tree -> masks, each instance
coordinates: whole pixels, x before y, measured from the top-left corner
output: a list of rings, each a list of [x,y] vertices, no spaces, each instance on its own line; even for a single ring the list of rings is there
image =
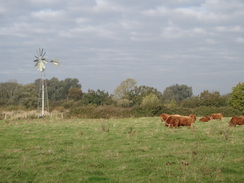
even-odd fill
[[[187,98],[189,98],[193,95],[192,91],[192,87],[190,87],[186,85],[181,85],[175,84],[177,85],[173,85],[166,88],[163,93],[163,96],[166,102],[170,102],[173,98],[176,102],[179,102]]]
[[[151,108],[158,107],[160,105],[160,101],[156,94],[152,93],[150,93],[150,94],[144,97],[142,101],[142,104],[141,105],[145,107]]]
[[[134,89],[133,89],[129,92],[128,92],[127,96],[128,94],[128,99],[133,102],[131,103],[134,105],[141,105],[143,98],[151,94],[155,94],[162,103],[163,103],[163,100],[162,93],[155,88],[146,86],[142,85],[144,86],[138,86],[140,87],[135,86]]]
[[[32,84],[28,84],[21,86],[18,92],[15,96],[15,104],[17,105],[21,105],[26,107],[27,108],[36,108],[38,104],[38,90],[35,84],[33,82]]]
[[[155,114],[158,110],[160,105],[160,101],[156,94],[152,93],[150,93],[150,94],[146,96],[143,98],[141,106],[145,109],[146,115],[149,116],[155,115]]]
[[[226,106],[226,98],[221,96],[219,92],[217,91],[210,92],[207,90],[203,90],[205,91],[201,92],[199,96],[198,95],[199,101],[200,106],[213,106],[217,107]]]
[[[103,91],[99,90],[96,91],[92,90],[88,90],[88,92],[83,95],[82,101],[83,101],[82,103],[86,105],[91,104],[100,105],[104,105],[111,104],[112,100],[110,94],[109,96],[108,92]]]
[[[81,89],[81,84],[79,84],[79,80],[75,78],[67,78],[63,81],[61,81],[61,82],[63,86],[64,91],[63,92],[62,98],[65,98],[63,99],[67,98],[69,89],[73,88],[77,88]]]
[[[12,105],[16,102],[15,99],[16,95],[17,95],[19,90],[21,86],[21,85],[16,82],[6,82],[4,83],[0,83],[0,104],[3,105]]]
[[[63,94],[64,96],[64,88],[63,83],[58,80],[59,79],[54,77],[49,80],[47,80],[47,84],[48,98],[52,101],[56,101],[64,99]]]
[[[75,101],[80,100],[82,98],[82,94],[83,94],[81,89],[79,88],[70,88],[68,91],[68,98]]]
[[[137,83],[134,79],[130,78],[127,79],[121,82],[119,86],[115,88],[117,89],[114,90],[114,95],[119,98],[121,99],[122,98],[127,98],[128,100],[128,93],[132,90],[133,90]]]
[[[170,102],[168,102],[165,106],[169,108],[175,108],[177,106],[176,102],[174,98],[172,98]]]
[[[46,80],[47,84],[47,88],[48,94],[49,99],[52,101],[64,100],[68,98],[68,93],[70,88],[80,88],[81,90],[81,84],[79,84],[79,80],[75,78],[74,79],[70,78],[67,78],[64,80],[59,81],[58,78],[57,78],[54,77],[49,80]],[[35,83],[39,88],[40,86],[40,79],[39,79],[35,81]]]
[[[201,106],[200,103],[199,97],[197,96],[196,96],[189,98],[185,99],[181,102],[181,106],[184,107],[189,108],[193,108]]]
[[[130,100],[129,100],[125,98],[120,98],[113,96],[112,99],[117,105],[117,106],[124,107],[129,107],[131,103]]]
[[[234,108],[240,110],[244,115],[244,82],[240,83],[239,83],[234,87],[232,88],[231,97],[228,101],[228,104]]]

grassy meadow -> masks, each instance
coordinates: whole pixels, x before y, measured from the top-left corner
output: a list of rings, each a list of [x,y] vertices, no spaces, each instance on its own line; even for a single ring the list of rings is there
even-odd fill
[[[102,182],[115,183],[119,182],[138,183],[150,182],[154,183],[165,182],[204,182],[208,183],[213,182],[240,183],[244,182],[244,126],[228,127],[229,118],[225,118],[221,121],[217,120],[213,120],[206,123],[196,121],[192,130],[185,127],[169,129],[164,126],[159,117],[146,118],[110,119],[68,119],[64,120],[56,119],[44,119],[0,121],[0,182],[4,183],[33,182],[48,182],[53,183],[70,182],[74,183],[79,182]]]

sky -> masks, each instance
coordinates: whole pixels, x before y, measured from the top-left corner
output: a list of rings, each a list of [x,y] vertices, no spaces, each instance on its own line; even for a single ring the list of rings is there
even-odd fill
[[[129,78],[136,80],[138,86],[143,85],[153,87],[162,92],[169,86],[177,84],[192,87],[193,95],[198,95],[205,90],[218,91],[222,94],[230,93],[233,87],[244,80],[244,0],[113,0],[0,0],[0,82],[16,81],[22,84],[32,83],[42,75],[35,69],[33,61],[40,47],[45,49],[48,60],[59,58],[61,65],[57,68],[49,62],[46,66],[46,79],[55,77],[61,80],[68,78],[77,78],[82,86],[82,90],[86,92],[88,89],[97,90],[105,90],[112,94],[114,90],[123,81]]]

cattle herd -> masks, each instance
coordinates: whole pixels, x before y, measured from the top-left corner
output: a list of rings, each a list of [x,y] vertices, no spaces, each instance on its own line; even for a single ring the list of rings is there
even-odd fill
[[[194,122],[196,121],[196,115],[192,114],[191,114],[188,116],[184,116],[177,114],[170,115],[165,113],[161,113],[160,116],[162,122],[165,123],[165,126],[170,128],[183,126],[192,127]],[[210,115],[212,116],[206,116],[199,119],[200,122],[207,122],[211,120],[222,120],[223,116],[221,113],[214,113]],[[236,117],[232,117],[229,123],[229,126],[244,125],[244,116],[234,116]]]

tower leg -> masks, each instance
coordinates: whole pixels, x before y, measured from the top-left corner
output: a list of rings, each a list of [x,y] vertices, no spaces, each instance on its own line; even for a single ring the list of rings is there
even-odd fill
[[[41,77],[40,81],[39,92],[38,105],[37,109],[39,112],[39,117],[45,117],[43,116],[47,115],[46,111],[49,112],[49,106],[48,95],[47,86],[47,82],[45,78],[45,73],[44,69],[41,73]]]
[[[45,102],[44,103],[45,95],[44,97],[45,93],[44,90],[45,92],[44,87],[44,81],[42,77],[42,110],[41,115],[44,116],[44,112]],[[43,73],[42,72],[42,74],[43,74]]]

